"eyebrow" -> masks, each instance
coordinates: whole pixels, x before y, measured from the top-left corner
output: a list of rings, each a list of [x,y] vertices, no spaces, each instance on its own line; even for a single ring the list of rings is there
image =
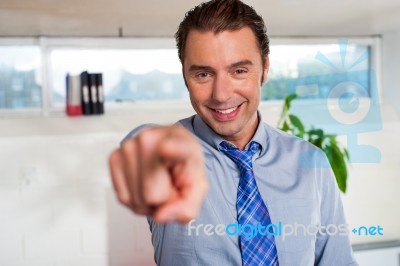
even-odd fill
[[[253,65],[252,61],[248,60],[241,60],[241,61],[234,63],[230,65],[230,68],[232,68],[240,66],[249,65]]]
[[[191,65],[189,69],[189,71],[196,71],[198,70],[209,71],[214,69],[208,66],[195,65]]]
[[[213,70],[213,68],[209,66],[195,65],[191,65],[189,69],[189,71],[195,71],[199,70],[208,71]],[[242,60],[231,64],[228,68],[232,68],[240,66],[249,65],[253,65],[253,62],[249,60]]]

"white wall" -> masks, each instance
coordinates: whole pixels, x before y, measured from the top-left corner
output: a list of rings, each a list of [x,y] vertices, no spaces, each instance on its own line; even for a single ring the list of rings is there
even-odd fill
[[[143,107],[141,111],[133,110],[128,116],[123,114],[92,117],[69,118],[65,117],[0,119],[0,210],[1,214],[0,225],[0,265],[108,265],[154,265],[153,254],[148,227],[145,219],[134,215],[117,203],[111,187],[107,164],[107,157],[129,130],[148,119],[155,122],[175,121],[174,113],[168,118],[155,114]]]
[[[396,108],[399,114],[400,112],[400,76],[399,72],[400,64],[400,30],[398,30],[387,32],[383,34],[382,49],[382,75],[383,79],[382,81],[382,85],[384,89],[383,94],[383,99],[385,103],[390,104]]]
[[[379,265],[390,266],[398,266],[400,263],[400,256],[399,258],[400,251],[400,247],[394,247],[390,248],[385,248],[372,250],[368,250],[360,251],[355,253],[355,258],[359,264],[361,266],[375,266]]]
[[[381,163],[375,163],[353,164],[349,166],[348,192],[342,197],[344,202],[348,222],[350,228],[362,226],[375,226],[379,225],[384,228],[384,236],[366,236],[362,237],[351,234],[351,239],[353,243],[358,243],[380,241],[400,238],[400,228],[397,223],[400,218],[400,210],[399,206],[400,198],[399,190],[400,186],[400,151],[397,139],[400,132],[400,123],[399,117],[394,108],[384,105],[381,109],[383,120],[383,129],[375,132],[360,134],[359,143],[371,145],[379,149],[381,153]]]

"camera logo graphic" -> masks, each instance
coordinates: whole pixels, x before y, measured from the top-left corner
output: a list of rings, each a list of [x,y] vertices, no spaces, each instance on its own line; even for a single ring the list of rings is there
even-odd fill
[[[379,149],[371,145],[359,143],[359,134],[364,133],[378,131],[382,129],[382,124],[376,75],[375,71],[367,67],[367,69],[360,69],[360,63],[365,62],[370,58],[370,50],[366,49],[357,59],[352,62],[346,62],[347,50],[348,44],[347,40],[339,40],[340,56],[341,66],[339,66],[326,56],[320,52],[316,54],[315,58],[322,63],[328,66],[333,70],[331,74],[312,76],[308,76],[295,79],[290,86],[300,96],[309,96],[313,94],[317,94],[324,99],[324,105],[312,114],[314,121],[322,121],[322,123],[328,125],[329,132],[339,135],[345,135],[347,138],[347,148],[350,155],[350,159],[352,163],[378,163],[381,159],[381,154]],[[304,106],[294,104],[293,109],[294,113],[298,114],[304,113]],[[363,64],[368,66],[371,64]]]

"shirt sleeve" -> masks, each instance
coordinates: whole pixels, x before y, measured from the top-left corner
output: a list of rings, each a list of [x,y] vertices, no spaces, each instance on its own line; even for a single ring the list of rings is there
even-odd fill
[[[160,265],[162,249],[161,249],[165,226],[164,224],[159,224],[155,222],[154,221],[150,216],[147,216],[147,219],[151,233],[151,239],[154,250],[154,260],[157,265]]]
[[[321,227],[316,239],[315,260],[315,265],[321,266],[336,265],[340,266],[351,265],[358,265],[354,258],[349,238],[349,230],[345,218],[344,211],[338,187],[332,170],[329,166],[328,168],[321,168],[320,189],[320,201]],[[322,160],[329,164],[325,154],[322,154]]]

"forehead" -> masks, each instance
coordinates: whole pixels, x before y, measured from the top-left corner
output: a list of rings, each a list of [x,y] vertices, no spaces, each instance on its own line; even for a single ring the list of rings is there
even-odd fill
[[[184,55],[184,61],[199,61],[228,60],[230,57],[232,60],[241,59],[239,60],[250,59],[255,56],[260,58],[261,52],[254,32],[248,27],[244,27],[238,30],[228,31],[224,31],[216,33],[212,31],[207,31],[191,30],[187,37]]]

